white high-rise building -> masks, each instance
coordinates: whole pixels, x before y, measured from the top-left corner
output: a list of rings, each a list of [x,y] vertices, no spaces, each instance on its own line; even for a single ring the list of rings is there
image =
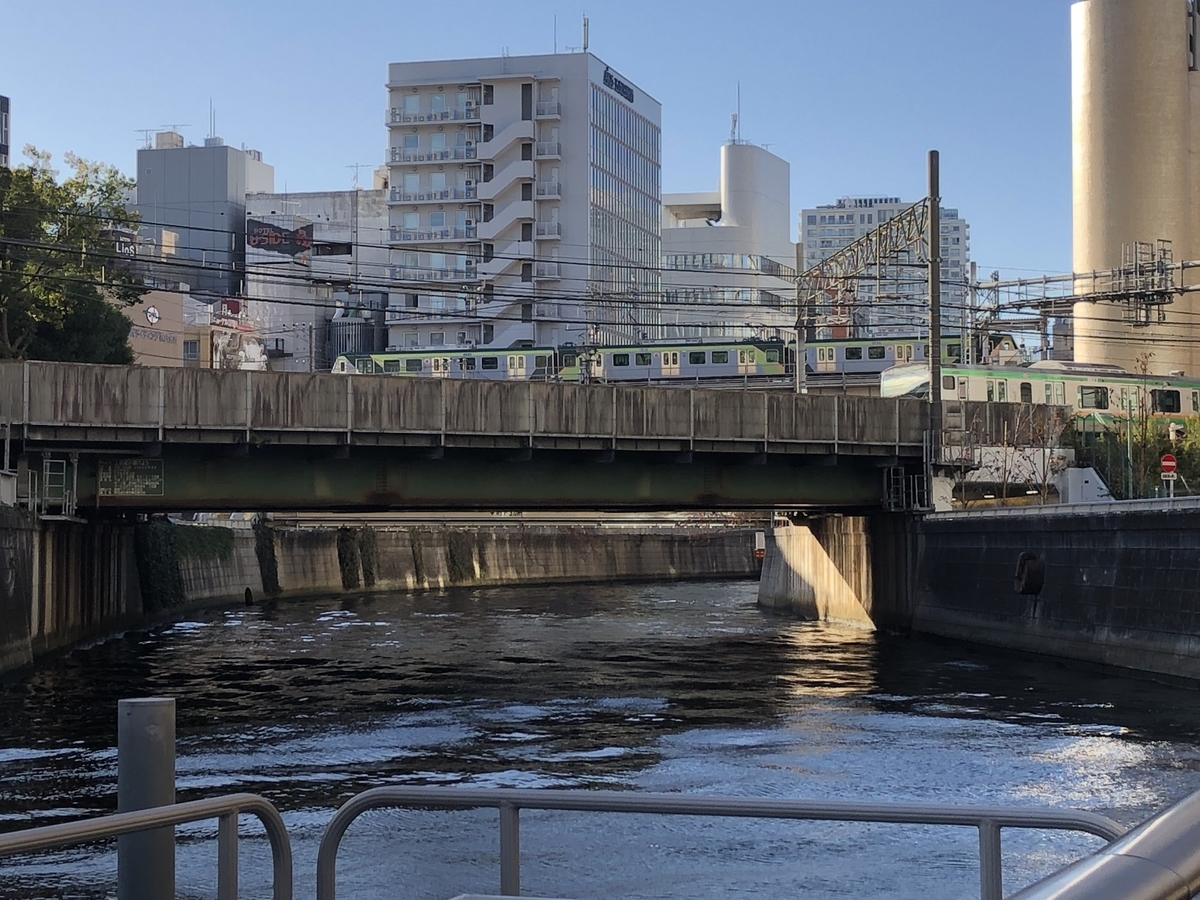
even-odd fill
[[[928,327],[927,279],[924,263],[914,250],[861,277],[857,297],[842,309],[852,321],[823,330],[826,336],[870,336],[907,335]],[[809,269],[913,205],[896,197],[843,197],[832,204],[800,211],[799,224],[800,242],[803,246],[802,269]],[[969,294],[970,226],[956,208],[941,209],[942,321],[944,330],[960,330],[965,320]]]
[[[396,348],[435,346],[537,346],[636,339],[657,321],[661,295],[660,103],[589,53],[390,64],[388,82],[388,197],[392,287],[388,309],[389,345]]]
[[[734,141],[722,146],[719,190],[713,192],[668,194],[663,199],[664,304],[661,337],[665,339],[740,339],[776,337],[791,333],[795,326],[795,273],[796,245],[790,241],[790,167],[786,161],[755,145]]]

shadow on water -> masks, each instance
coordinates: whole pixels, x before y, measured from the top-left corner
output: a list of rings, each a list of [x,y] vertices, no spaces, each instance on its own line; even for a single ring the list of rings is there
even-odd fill
[[[1046,661],[770,616],[755,608],[753,583],[473,589],[275,603],[220,611],[106,641],[54,659],[0,688],[0,828],[9,829],[112,810],[115,805],[115,704],[121,697],[166,694],[178,697],[180,799],[235,790],[263,792],[285,811],[297,843],[298,872],[311,863],[320,825],[339,802],[360,789],[387,783],[587,787],[753,795],[1069,804],[1108,811],[1130,822],[1198,786],[1200,711],[1194,690],[1075,670]],[[732,856],[758,858],[781,833],[726,826]],[[711,828],[661,825],[684,841],[701,841]],[[878,850],[906,860],[906,840],[893,838]],[[566,839],[561,829],[540,836],[550,845]],[[736,867],[713,878],[754,877]],[[46,873],[36,865],[21,871],[31,879]],[[547,889],[569,889],[546,873]],[[859,834],[825,825],[821,834]],[[33,896],[0,888],[0,898]],[[848,860],[847,876],[863,866]]]

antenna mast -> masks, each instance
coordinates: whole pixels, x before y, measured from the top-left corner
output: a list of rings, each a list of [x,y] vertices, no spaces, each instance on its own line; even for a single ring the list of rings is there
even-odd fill
[[[589,20],[586,14],[583,18],[583,42],[582,49],[584,53],[588,53],[589,43]]]

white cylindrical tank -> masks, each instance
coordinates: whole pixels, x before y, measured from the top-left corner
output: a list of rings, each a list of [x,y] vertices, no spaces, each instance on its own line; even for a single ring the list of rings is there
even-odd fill
[[[786,161],[759,146],[742,143],[729,143],[721,147],[720,203],[722,212],[721,225],[746,228],[746,239],[749,244],[771,249],[780,242],[788,244],[791,224],[790,213],[790,167]]]
[[[1083,0],[1071,6],[1074,232],[1073,268],[1078,273],[1108,270],[1123,264],[1123,246],[1163,239],[1171,241],[1176,261],[1193,256],[1193,167],[1187,0]],[[1136,370],[1140,354],[1151,352],[1150,371],[1194,370],[1190,345],[1195,328],[1189,302],[1182,298],[1167,308],[1167,323],[1136,329],[1124,321],[1121,306],[1109,303],[1078,303],[1075,308],[1075,358],[1080,361],[1117,364]]]

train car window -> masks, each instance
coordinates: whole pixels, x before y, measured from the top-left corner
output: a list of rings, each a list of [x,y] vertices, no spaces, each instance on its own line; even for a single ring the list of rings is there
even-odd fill
[[[967,378],[958,378],[958,395],[959,399],[968,399],[969,393],[969,384]]]
[[[440,372],[442,369],[441,364],[441,360],[438,358],[433,358],[432,363],[432,367],[434,372]]]
[[[1020,403],[1033,403],[1033,395],[1032,384],[1029,382],[1021,382],[1019,387]]]
[[[946,354],[948,358],[956,362],[962,362],[962,343],[953,343],[948,345],[947,344]]]
[[[766,362],[771,363],[779,363],[779,350],[775,349],[770,349],[765,352],[766,358]]]
[[[651,366],[651,353],[637,353],[635,356],[635,364],[638,366]]]
[[[997,380],[997,402],[1007,402],[1007,382],[1004,380]]]
[[[549,356],[545,355],[537,355],[535,358],[535,367],[543,369],[548,368],[549,364]]]
[[[630,362],[630,357],[628,353],[619,353],[617,354],[613,354],[612,361],[614,366],[625,367],[629,366]]]
[[[929,348],[929,344],[923,344],[921,352],[924,359],[930,359]]]
[[[422,361],[419,359],[407,359],[404,361],[405,365],[405,371],[411,373],[419,373],[422,369]]]
[[[498,357],[483,357],[481,360],[481,369],[486,370],[498,370]]]
[[[943,391],[948,392],[953,391],[956,385],[954,376],[950,375],[944,375],[942,380],[943,386]]]
[[[1045,382],[1044,386],[1045,398],[1045,404],[1053,404],[1053,386],[1051,382]]]
[[[858,360],[862,360],[863,356],[863,347],[847,347],[845,350],[845,358],[847,361]]]
[[[384,369],[385,373],[396,373],[400,371],[400,359],[386,359],[384,362]]]
[[[573,354],[564,354],[562,358],[562,364],[564,368],[571,368],[577,366],[577,356]]]
[[[729,351],[712,351],[712,363],[717,364],[727,364],[729,360]]]
[[[476,361],[474,357],[465,357],[460,359],[460,365],[463,370],[473,371],[476,367]]]
[[[1180,391],[1176,390],[1151,390],[1153,410],[1160,413],[1178,413],[1182,411]]]
[[[886,354],[886,350],[884,346],[870,346],[868,349],[868,358],[871,360],[881,360],[885,358]]]
[[[1109,409],[1109,392],[1108,388],[1096,386],[1079,386],[1079,407],[1087,409]]]
[[[1191,394],[1192,412],[1200,412],[1200,391],[1192,391]]]
[[[826,359],[826,351],[824,347],[820,347],[817,351],[817,357],[819,362],[824,362]]]
[[[989,379],[986,383],[986,398],[987,402],[995,402],[995,382]]]
[[[706,362],[706,352],[702,351],[693,351],[688,353],[688,361],[690,365],[704,365]]]

